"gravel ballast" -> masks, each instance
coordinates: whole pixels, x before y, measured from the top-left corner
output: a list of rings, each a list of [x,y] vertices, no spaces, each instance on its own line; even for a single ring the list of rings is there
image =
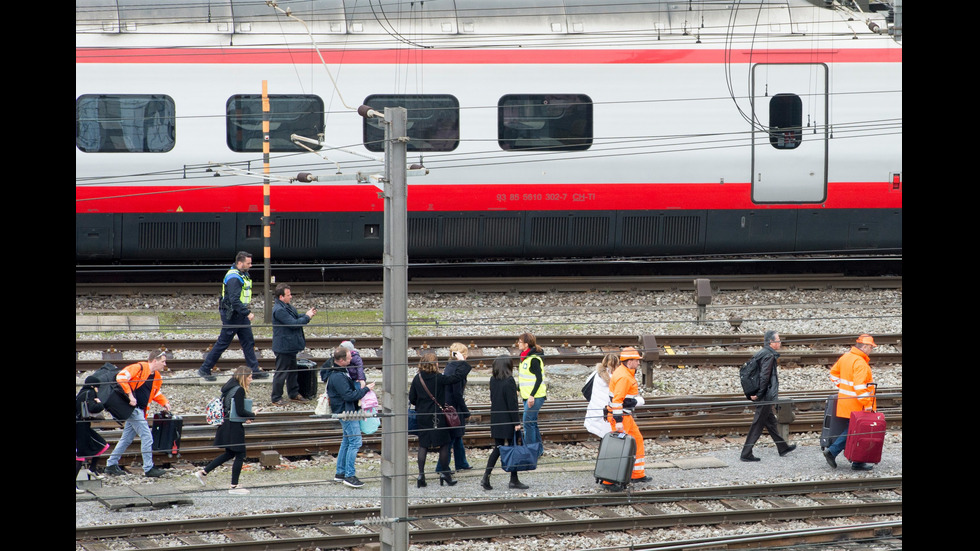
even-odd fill
[[[410,295],[411,335],[504,335],[527,330],[541,334],[712,334],[732,332],[728,319],[742,317],[741,333],[758,334],[772,328],[783,334],[902,333],[902,291],[853,291],[717,292],[707,310],[707,322],[699,325],[691,292]],[[330,456],[285,462],[279,470],[260,470],[257,463],[248,463],[241,482],[252,491],[248,496],[229,496],[230,463],[209,475],[206,489],[192,476],[193,465],[177,462],[162,479],[150,480],[136,475],[106,478],[106,485],[168,484],[189,495],[194,504],[161,510],[113,511],[86,497],[76,501],[76,526],[241,514],[378,506],[380,458],[372,452],[358,458],[358,477],[367,484],[358,490],[325,480],[332,479],[335,460]],[[902,476],[902,441],[900,431],[889,431],[882,463],[868,473],[854,473],[842,456],[838,470],[831,470],[820,453],[819,433],[792,435],[799,448],[781,459],[765,434],[755,449],[762,462],[745,464],[737,459],[744,436],[723,434],[701,439],[645,439],[648,473],[653,480],[642,489],[811,480],[850,476]],[[466,451],[474,470],[460,473],[458,486],[441,488],[433,475],[427,488],[417,489],[410,479],[409,500],[461,500],[599,492],[591,476],[595,445],[549,445],[538,470],[521,477],[531,488],[523,492],[507,489],[507,476],[497,468],[491,492],[480,489],[479,482],[489,449]],[[708,369],[656,369],[644,395],[689,395],[739,392],[735,367]],[[104,312],[155,314],[161,311],[210,310],[217,305],[215,297],[119,297],[110,299],[77,298],[76,315]],[[545,542],[516,540],[501,545],[493,543],[429,545],[412,549],[564,549],[624,545],[637,534],[610,534],[602,541],[586,537],[552,538]],[[202,413],[204,405],[226,379],[208,385],[185,373],[169,373],[163,389],[178,414]],[[560,369],[556,357],[549,364],[549,398],[559,399],[577,398],[588,367],[576,366]],[[295,297],[294,304],[302,311],[314,302],[322,310],[380,310],[381,298],[373,295]],[[825,366],[784,367],[780,372],[780,390],[830,389]],[[160,331],[83,335],[78,338],[119,339],[146,339],[156,346],[178,331],[164,326]],[[872,370],[882,386],[902,388],[901,365],[877,366],[872,352]],[[470,403],[488,402],[484,373],[475,373],[466,395]],[[694,528],[647,535],[652,538],[672,537],[678,539],[706,537],[716,530]],[[705,458],[719,467],[682,469],[669,462],[681,458]],[[257,381],[256,405],[263,411],[275,411],[268,403],[268,382]],[[179,330],[180,337],[216,338],[217,314],[214,326],[195,331]],[[306,335],[356,337],[360,334],[335,334],[329,324],[309,327]],[[380,327],[364,327],[363,335],[379,335]],[[285,409],[312,409],[312,405],[288,404]],[[241,354],[234,342],[225,355]],[[410,472],[414,472],[414,453],[410,454]],[[434,453],[426,470],[434,471]],[[380,382],[380,372],[368,374]]]

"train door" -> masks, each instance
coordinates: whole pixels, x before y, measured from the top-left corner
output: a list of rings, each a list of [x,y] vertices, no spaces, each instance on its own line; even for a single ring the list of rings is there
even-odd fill
[[[757,203],[818,203],[826,200],[828,157],[828,70],[825,64],[760,64],[753,65],[751,79],[752,117],[752,200]]]

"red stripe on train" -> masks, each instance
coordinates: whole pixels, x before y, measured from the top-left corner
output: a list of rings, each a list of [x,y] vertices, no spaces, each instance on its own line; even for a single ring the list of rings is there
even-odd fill
[[[660,49],[612,50],[434,50],[430,51],[382,50],[321,50],[324,60],[332,64],[601,64],[752,63],[902,63],[902,49],[897,46],[892,48],[874,48],[779,50]],[[196,48],[178,49],[144,48],[120,49],[76,48],[76,63],[193,64],[320,64],[320,59],[315,50],[308,48],[286,50],[277,48]]]
[[[413,184],[409,186],[408,205],[409,211],[505,211],[624,210],[774,209],[826,208],[833,209],[878,208],[902,208],[902,189],[894,190],[891,182],[834,183],[829,186],[827,202],[812,204],[756,204],[751,202],[751,184],[593,184],[435,185]],[[146,186],[76,187],[76,213],[110,213],[237,212],[261,214],[263,203],[262,184],[227,187],[216,186],[200,187]],[[273,212],[382,212],[383,204],[379,189],[371,185],[282,185],[272,187],[271,204]]]

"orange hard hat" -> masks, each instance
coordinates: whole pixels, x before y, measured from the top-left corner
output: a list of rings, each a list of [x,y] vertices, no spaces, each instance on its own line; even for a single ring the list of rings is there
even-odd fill
[[[874,348],[876,345],[871,335],[867,334],[863,334],[858,337],[856,342],[859,344],[863,344],[870,345]]]
[[[640,355],[636,349],[632,347],[625,347],[621,352],[620,357],[620,361],[624,362],[631,359],[641,359]]]

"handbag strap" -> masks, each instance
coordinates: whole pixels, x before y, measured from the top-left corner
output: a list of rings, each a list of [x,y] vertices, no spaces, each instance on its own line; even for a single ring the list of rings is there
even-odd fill
[[[418,375],[421,384],[426,392],[432,400],[437,406],[440,410],[444,410],[443,406],[436,400],[431,392],[427,387],[420,372]]]

